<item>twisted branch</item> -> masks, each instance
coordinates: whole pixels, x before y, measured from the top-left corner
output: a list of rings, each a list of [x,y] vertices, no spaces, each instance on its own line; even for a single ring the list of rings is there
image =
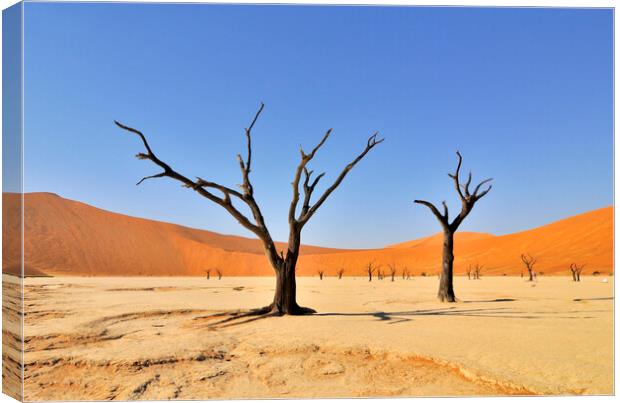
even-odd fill
[[[462,204],[460,213],[456,216],[452,222],[449,221],[447,205],[445,201],[442,202],[444,214],[441,214],[435,205],[427,201],[421,200],[415,200],[414,202],[428,207],[438,219],[444,228],[453,232],[457,230],[460,225],[473,208],[474,204],[488,193],[491,189],[493,185],[489,185],[484,191],[479,192],[483,185],[492,181],[492,177],[481,181],[474,189],[473,195],[470,191],[470,187],[472,180],[472,172],[469,173],[465,184],[460,183],[460,171],[462,164],[462,157],[459,151],[457,151],[458,163],[455,171],[452,175],[449,172],[448,176],[453,179],[456,190],[461,200]]]

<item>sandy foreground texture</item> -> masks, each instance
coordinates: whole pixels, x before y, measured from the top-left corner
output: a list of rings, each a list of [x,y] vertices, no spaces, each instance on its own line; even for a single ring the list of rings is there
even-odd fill
[[[275,279],[266,277],[240,277],[217,279],[180,277],[152,278],[26,278],[25,283],[25,400],[136,399],[207,399],[277,397],[435,396],[533,394],[613,394],[613,277],[585,277],[578,284],[565,277],[540,277],[538,283],[529,283],[518,277],[488,277],[481,280],[454,279],[459,304],[441,304],[435,300],[437,277],[373,281],[362,278],[298,278],[298,301],[320,313],[304,317],[235,317],[235,311],[266,305],[272,296]]]

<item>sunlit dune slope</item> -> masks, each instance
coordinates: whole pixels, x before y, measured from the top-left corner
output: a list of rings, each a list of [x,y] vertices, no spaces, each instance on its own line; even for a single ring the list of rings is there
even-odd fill
[[[242,237],[226,235],[113,213],[48,193],[25,194],[25,266],[27,275],[127,276],[132,275],[166,276],[203,275],[207,269],[220,269],[224,275],[272,275],[259,241]],[[567,274],[571,262],[586,264],[586,274],[593,271],[608,272],[613,271],[613,207],[606,207],[523,232],[500,236],[469,232],[457,233],[455,240],[455,270],[461,274],[469,264],[479,263],[484,266],[483,275],[515,275],[521,272],[520,253],[530,253],[538,258],[538,271],[547,274]],[[315,275],[318,270],[324,270],[329,277],[344,268],[345,275],[364,275],[364,266],[371,262],[380,265],[383,273],[389,276],[390,266],[396,266],[398,277],[406,266],[413,275],[434,275],[439,271],[442,245],[441,233],[432,236],[373,250],[346,250],[303,246],[298,269],[299,275]],[[19,272],[18,221],[9,219],[19,214],[18,194],[3,194],[3,272]],[[278,242],[278,248],[285,251],[286,245]]]
[[[24,241],[26,274],[107,275],[148,275],[157,276],[180,275],[203,275],[205,270],[218,268],[226,275],[258,275],[270,273],[260,241],[243,237],[224,235],[151,220],[136,218],[99,209],[80,202],[65,199],[50,193],[30,193],[25,195],[24,220]],[[19,221],[11,218],[19,215],[19,195],[6,192],[3,196],[3,220],[8,225],[3,225],[3,272],[19,272]],[[336,250],[307,246],[303,246],[302,253],[322,254]],[[277,243],[278,249],[285,249],[287,244]]]
[[[414,240],[404,242],[388,246],[387,248],[411,248],[421,246],[434,246],[443,244],[443,233],[438,233],[431,236]],[[455,236],[457,242],[467,242],[473,240],[486,239],[495,237],[494,235],[486,233],[470,232],[462,231],[464,232],[457,232]]]

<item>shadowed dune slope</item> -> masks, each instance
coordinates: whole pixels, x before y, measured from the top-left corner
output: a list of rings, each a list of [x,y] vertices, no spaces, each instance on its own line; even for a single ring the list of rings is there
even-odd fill
[[[68,200],[51,193],[30,193],[25,195],[24,226],[25,267],[27,275],[129,276],[141,275],[164,276],[204,275],[206,270],[219,268],[225,276],[272,275],[259,240],[232,236],[109,212],[75,201]],[[457,273],[462,273],[468,264],[478,262],[484,266],[483,275],[520,274],[521,268],[519,256],[523,251],[539,257],[538,270],[550,274],[568,274],[568,267],[571,262],[586,263],[586,273],[596,270],[609,273],[613,266],[613,207],[606,207],[534,229],[504,236],[467,232],[457,233],[455,244],[455,266]],[[439,272],[442,242],[441,233],[432,236],[375,250],[348,250],[303,246],[298,271],[299,275],[314,275],[318,269],[323,269],[329,277],[342,267],[347,275],[363,275],[365,264],[374,260],[386,273],[390,264],[398,266],[398,276],[405,265],[416,277],[423,271],[430,275]],[[4,193],[3,198],[3,272],[15,273],[19,271],[19,221],[8,219],[19,214],[19,194]],[[278,243],[278,249],[285,250],[286,244]]]

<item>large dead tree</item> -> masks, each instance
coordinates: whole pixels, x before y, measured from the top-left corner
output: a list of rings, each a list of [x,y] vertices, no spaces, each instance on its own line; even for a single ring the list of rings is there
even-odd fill
[[[487,189],[481,190],[484,185],[492,180],[492,178],[486,179],[482,181],[474,188],[473,192],[469,191],[472,179],[471,171],[466,182],[462,184],[459,176],[462,163],[462,155],[457,151],[458,162],[456,170],[454,174],[447,174],[453,179],[455,187],[461,201],[461,212],[450,222],[448,207],[445,201],[442,202],[443,208],[443,213],[432,203],[424,200],[415,200],[414,202],[428,207],[441,224],[444,234],[442,265],[438,295],[439,300],[443,302],[455,302],[456,299],[453,288],[454,234],[473,208],[475,204],[491,190],[492,185],[488,185]]]
[[[332,129],[327,130],[318,144],[308,154],[300,147],[300,162],[295,171],[292,184],[292,198],[288,212],[289,236],[286,254],[278,252],[266,224],[261,210],[254,196],[254,189],[250,179],[252,159],[252,131],[265,105],[261,104],[245,133],[247,144],[247,153],[245,159],[238,153],[237,157],[242,177],[242,183],[239,190],[197,177],[195,181],[177,172],[167,163],[161,160],[153,151],[144,134],[138,130],[115,121],[118,127],[139,136],[145,148],[145,152],[137,153],[137,158],[147,160],[162,168],[162,172],[142,178],[137,185],[148,179],[167,177],[180,182],[186,187],[195,191],[201,196],[222,207],[244,227],[256,235],[262,242],[264,250],[269,262],[276,274],[276,287],[273,302],[269,305],[253,312],[259,314],[266,313],[289,314],[293,315],[315,313],[312,309],[300,307],[296,300],[296,285],[295,272],[301,244],[301,232],[304,227],[357,163],[365,157],[369,151],[385,139],[377,139],[378,132],[371,135],[362,151],[348,164],[343,169],[330,186],[313,202],[312,197],[315,190],[324,173],[312,178],[313,171],[308,169],[308,164],[330,136]],[[252,213],[251,218],[243,214],[235,203],[246,205]],[[300,194],[300,182],[303,189],[303,198]]]
[[[537,258],[531,255],[527,254],[521,254],[521,259],[527,270],[529,275],[529,277],[528,281],[534,281],[534,269],[535,265],[537,262]]]

